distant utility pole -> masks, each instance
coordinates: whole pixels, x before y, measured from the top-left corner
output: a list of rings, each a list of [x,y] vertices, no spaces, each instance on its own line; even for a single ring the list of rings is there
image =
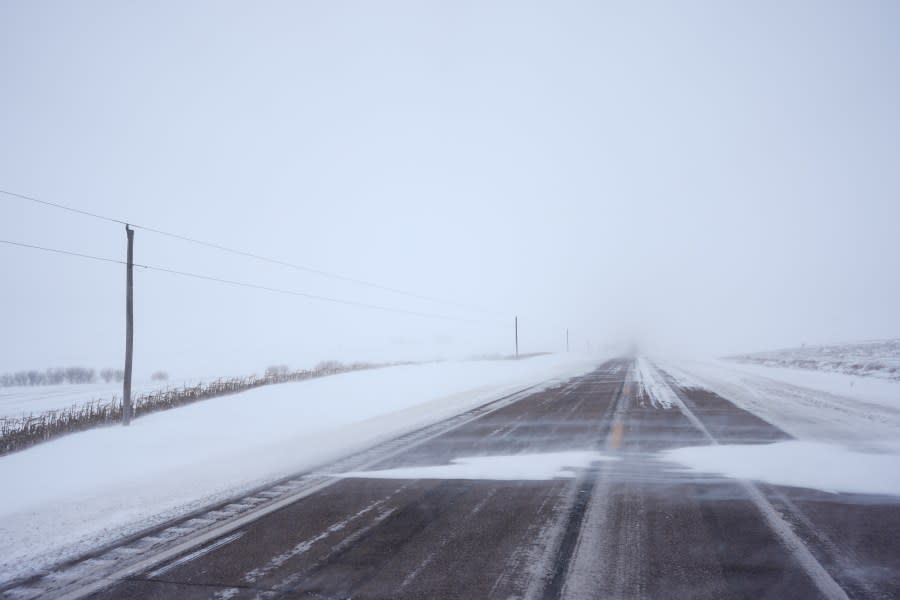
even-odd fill
[[[517,316],[514,317],[515,335],[515,347],[516,357],[517,359],[519,355],[518,336],[518,335]]]
[[[566,328],[566,351],[568,354],[569,350],[569,330],[570,329]]]
[[[133,253],[134,231],[126,223],[127,245],[127,265],[126,288],[126,335],[125,364],[123,384],[123,426],[129,425],[132,417],[131,384],[132,378],[133,344]]]

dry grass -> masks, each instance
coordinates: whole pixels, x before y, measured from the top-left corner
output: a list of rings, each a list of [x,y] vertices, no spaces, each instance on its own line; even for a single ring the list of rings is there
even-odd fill
[[[0,418],[0,455],[8,454],[63,435],[96,427],[118,423],[122,416],[122,398],[115,397],[111,400],[98,400],[66,408],[18,417]],[[402,363],[380,364],[356,363],[352,365],[344,365],[335,361],[319,363],[314,369],[289,372],[269,372],[263,377],[253,376],[239,378],[219,379],[211,382],[177,388],[171,387],[133,397],[134,418],[199,401],[244,391],[262,386],[321,377],[341,373],[396,365]]]

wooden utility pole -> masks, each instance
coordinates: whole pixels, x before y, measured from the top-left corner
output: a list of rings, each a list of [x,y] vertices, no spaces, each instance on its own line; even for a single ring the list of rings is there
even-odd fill
[[[517,359],[519,355],[518,338],[517,315],[514,319],[515,329],[515,345],[516,357]]]
[[[127,245],[126,304],[126,336],[125,363],[123,385],[123,425],[129,425],[132,417],[131,382],[132,378],[133,344],[133,253],[134,231],[126,223]]]

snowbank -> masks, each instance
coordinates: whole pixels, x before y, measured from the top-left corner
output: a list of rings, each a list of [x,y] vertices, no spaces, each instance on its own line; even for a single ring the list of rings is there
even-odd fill
[[[22,576],[121,536],[276,479],[284,477],[461,412],[531,385],[568,378],[588,372],[600,363],[598,358],[572,354],[542,356],[520,361],[451,362],[380,369],[255,389],[241,394],[214,399],[136,419],[130,428],[110,427],[73,434],[0,459],[0,479],[4,485],[0,506],[0,581]]]
[[[746,373],[768,378],[793,385],[854,399],[862,402],[878,404],[900,411],[900,381],[869,377],[862,377],[858,375],[785,367],[727,363],[723,361],[716,362],[723,367],[729,367],[738,372]]]
[[[732,360],[769,366],[793,368],[836,373],[865,377],[883,378],[900,382],[900,338],[887,340],[874,340],[857,343],[826,346],[809,346],[748,354],[731,357]]]

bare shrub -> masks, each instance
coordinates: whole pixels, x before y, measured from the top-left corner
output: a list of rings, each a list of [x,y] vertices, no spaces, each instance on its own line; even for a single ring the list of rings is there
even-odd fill
[[[340,372],[347,369],[342,362],[335,360],[326,360],[320,362],[314,367],[314,371],[318,373],[328,374]]]
[[[281,377],[287,375],[289,372],[289,367],[286,365],[273,365],[266,368],[265,375],[267,378],[272,377]]]
[[[112,400],[97,400],[65,409],[47,411],[40,414],[17,417],[0,417],[0,455],[7,454],[65,434],[120,422],[122,415],[121,399],[114,396]],[[209,383],[162,389],[133,398],[134,416],[137,417],[207,399],[227,395],[270,384],[304,380],[342,372],[411,363],[368,364],[363,362],[348,366],[336,361],[323,361],[312,370],[303,370],[291,372],[279,365],[274,373],[267,370],[265,377],[254,376],[239,378],[220,379]],[[120,380],[123,374],[121,370],[103,369],[100,377]],[[94,371],[90,370],[90,376],[94,377]]]

